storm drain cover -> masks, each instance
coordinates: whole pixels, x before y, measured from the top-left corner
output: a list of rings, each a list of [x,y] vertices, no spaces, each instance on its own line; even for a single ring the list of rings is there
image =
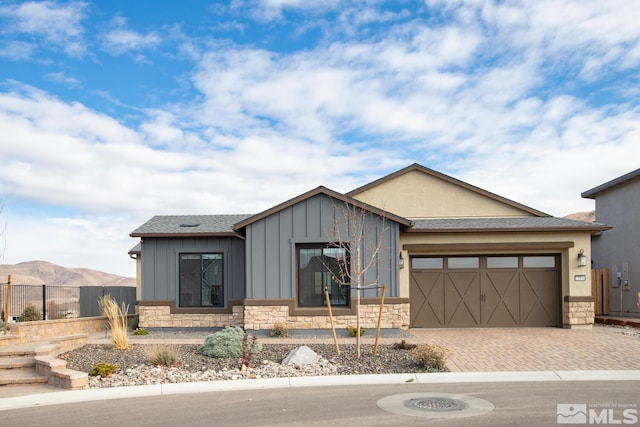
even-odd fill
[[[416,409],[428,411],[437,412],[459,411],[467,408],[468,406],[464,401],[440,397],[431,397],[425,398],[410,399],[405,402],[405,406],[411,409]]]
[[[491,402],[472,396],[458,394],[438,393],[409,393],[390,396],[378,400],[377,406],[382,409],[400,415],[404,415],[427,418],[460,418],[476,416],[493,411],[495,407]]]

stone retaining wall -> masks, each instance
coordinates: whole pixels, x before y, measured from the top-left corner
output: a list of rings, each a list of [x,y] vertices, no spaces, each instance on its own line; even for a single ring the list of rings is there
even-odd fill
[[[64,319],[10,323],[10,335],[0,335],[0,347],[24,344],[32,342],[46,341],[52,338],[99,332],[105,332],[108,324],[106,317],[85,317],[87,318]]]
[[[57,387],[73,390],[85,389],[88,388],[88,373],[77,371],[66,368],[67,362],[48,355],[35,356],[36,372],[48,378],[48,383]]]

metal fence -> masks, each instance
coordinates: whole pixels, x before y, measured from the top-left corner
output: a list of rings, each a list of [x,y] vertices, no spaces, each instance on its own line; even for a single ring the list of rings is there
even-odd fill
[[[100,312],[98,300],[102,295],[110,294],[119,304],[123,301],[130,306],[130,314],[134,312],[135,302],[135,288],[129,287],[112,287],[90,286],[76,287],[12,284],[10,290],[10,306],[8,318],[10,322],[15,322],[27,320],[49,320],[67,318],[99,316]],[[0,309],[4,315],[7,298],[7,284],[0,284]]]

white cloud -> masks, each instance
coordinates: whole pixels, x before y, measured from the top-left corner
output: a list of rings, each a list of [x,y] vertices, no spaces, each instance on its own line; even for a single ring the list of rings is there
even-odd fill
[[[334,9],[340,4],[340,0],[245,0],[247,1],[237,0],[232,3],[231,10],[237,9],[246,10],[249,16],[255,19],[263,21],[271,21],[281,19],[285,10],[291,10],[316,13],[320,13],[325,11]]]
[[[199,94],[190,101],[136,107],[142,121],[134,127],[78,103],[67,102],[31,87],[18,87],[0,94],[0,194],[4,197],[67,206],[79,212],[47,222],[27,217],[10,231],[44,233],[44,227],[55,228],[44,246],[61,242],[61,256],[76,254],[83,234],[99,240],[101,231],[125,257],[129,232],[153,214],[256,213],[321,184],[345,192],[415,161],[557,216],[593,207],[593,202],[581,200],[579,193],[636,168],[640,150],[640,109],[627,92],[628,105],[614,99],[599,103],[580,93],[597,86],[603,75],[614,80],[617,72],[634,70],[640,58],[640,31],[629,16],[638,16],[632,2],[565,2],[559,13],[555,2],[426,2],[434,13],[428,22],[400,13],[384,13],[362,3],[340,13],[339,27],[346,28],[353,21],[355,30],[339,40],[331,34],[304,50],[280,52],[248,46],[180,39],[183,56],[198,62],[189,77]],[[112,54],[137,53],[160,45],[160,35],[130,31],[123,19],[116,19],[104,42]],[[263,19],[281,19],[283,9],[322,14],[298,2],[261,2]],[[48,77],[73,84],[73,78],[59,72]],[[387,22],[368,34],[367,22]],[[455,17],[445,23],[436,18],[442,14]],[[367,9],[369,14],[360,16],[355,11]],[[17,250],[23,258],[28,248]]]
[[[127,235],[146,218],[126,215],[106,216],[68,216],[44,217],[37,215],[32,216],[16,213],[10,199],[2,217],[7,222],[6,235],[6,251],[3,263],[10,264],[33,260],[44,260],[68,267],[90,268],[135,278],[135,261],[130,258],[127,252],[136,242]]]
[[[154,47],[161,43],[161,37],[154,33],[150,33],[143,35],[134,31],[120,28],[109,31],[104,38],[103,47],[109,52],[115,55],[119,55],[126,52],[134,51],[138,51]]]
[[[586,70],[590,60],[607,62],[606,51],[621,60],[623,48],[638,39],[639,31],[627,16],[636,14],[618,4],[590,8],[578,2],[569,2],[563,16],[574,13],[575,20],[557,19],[553,3],[526,2],[522,10],[505,3],[484,2],[467,5],[462,12],[449,4],[450,12],[460,13],[458,21],[428,27],[417,20],[398,24],[370,39],[357,39],[320,45],[312,51],[283,55],[263,50],[219,46],[204,56],[193,80],[206,97],[194,116],[199,125],[247,136],[269,129],[319,145],[337,143],[346,131],[377,141],[376,146],[388,153],[404,152],[400,158],[422,157],[440,159],[433,167],[463,174],[517,199],[555,214],[569,213],[572,207],[592,203],[580,200],[580,180],[561,188],[552,178],[576,165],[581,175],[593,176],[591,169],[604,159],[609,159],[614,170],[634,169],[633,160],[626,158],[623,165],[613,159],[618,154],[602,155],[603,147],[614,146],[632,153],[639,151],[630,142],[638,131],[638,111],[584,104],[566,91],[548,64],[558,64],[561,71],[566,53],[579,68],[575,75]],[[537,182],[527,193],[519,183],[513,185],[512,177]],[[616,31],[587,31],[601,24]],[[426,154],[438,150],[439,156]]]
[[[49,73],[45,75],[47,79],[54,82],[66,84],[68,86],[73,87],[77,87],[81,86],[80,80],[74,77],[67,76],[64,72],[58,72],[54,73]]]
[[[0,57],[3,57],[13,61],[25,60],[31,58],[37,48],[37,46],[31,43],[20,41],[12,41],[0,46]]]
[[[86,52],[86,46],[82,38],[83,32],[82,21],[84,17],[84,11],[87,5],[83,2],[72,2],[61,4],[50,1],[42,2],[25,2],[14,5],[0,6],[0,19],[4,18],[6,23],[3,31],[29,34],[43,37],[46,43],[63,48],[66,53],[72,56],[81,56]]]

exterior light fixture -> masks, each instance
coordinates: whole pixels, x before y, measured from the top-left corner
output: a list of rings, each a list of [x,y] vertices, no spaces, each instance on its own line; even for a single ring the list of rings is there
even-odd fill
[[[578,264],[578,266],[582,267],[587,266],[587,258],[584,254],[584,250],[582,249],[581,248],[577,256]]]
[[[399,264],[398,264],[400,269],[403,269],[405,265],[404,259],[402,255],[402,253],[400,253],[399,258]]]

